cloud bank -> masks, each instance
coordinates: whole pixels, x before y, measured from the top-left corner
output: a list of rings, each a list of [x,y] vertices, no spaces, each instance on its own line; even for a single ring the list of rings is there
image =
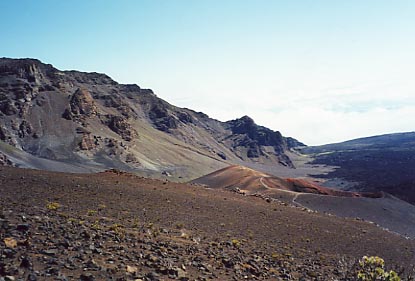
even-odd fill
[[[264,88],[247,86],[236,89],[229,89],[232,93],[223,92],[223,89],[214,89],[208,92],[200,88],[200,92],[194,95],[184,96],[180,99],[172,99],[172,103],[204,112],[212,117],[223,121],[238,118],[244,115],[249,115],[259,124],[281,132],[285,135],[294,137],[310,146],[343,141],[361,137],[398,132],[413,131],[415,122],[415,96],[412,90],[415,86],[405,80],[394,83],[375,82],[363,83],[355,86],[333,87],[308,87],[309,91],[301,89],[292,91],[294,87],[282,89],[274,88],[273,92]],[[245,85],[242,81],[239,85]]]

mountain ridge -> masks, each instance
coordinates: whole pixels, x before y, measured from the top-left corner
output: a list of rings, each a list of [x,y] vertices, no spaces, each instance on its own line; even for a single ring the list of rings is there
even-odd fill
[[[245,116],[241,118],[224,122],[213,119],[207,115],[190,109],[177,107],[156,96],[151,89],[143,89],[134,84],[119,84],[106,74],[71,70],[61,71],[36,59],[19,59],[1,58],[0,63],[0,140],[37,158],[47,159],[76,166],[82,165],[81,171],[95,171],[110,168],[114,168],[131,171],[139,171],[151,176],[158,176],[162,173],[177,178],[189,179],[231,164],[257,163],[295,168],[286,152],[301,143],[294,139],[283,137],[281,133],[258,125],[249,117]],[[11,154],[1,149],[3,157],[10,158]],[[25,167],[23,159],[18,165]],[[36,168],[35,164],[25,166]]]
[[[415,203],[415,177],[413,171],[413,167],[415,167],[415,132],[405,132],[401,133],[387,134],[356,139],[343,142],[319,146],[305,147],[300,149],[302,153],[308,154],[314,159],[310,164],[326,165],[338,167],[332,171],[318,176],[325,179],[327,185],[336,186],[341,189],[357,191],[356,190],[373,192],[382,191],[389,193],[401,199],[413,204]]]

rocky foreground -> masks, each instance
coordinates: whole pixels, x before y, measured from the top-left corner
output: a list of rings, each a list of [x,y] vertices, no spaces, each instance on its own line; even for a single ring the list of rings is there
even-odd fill
[[[364,255],[377,255],[385,258],[387,264],[409,268],[413,262],[415,245],[413,241],[384,231],[370,224],[354,220],[347,220],[321,214],[308,212],[299,208],[230,192],[206,189],[198,186],[178,184],[141,178],[128,174],[109,172],[87,175],[56,173],[1,167],[0,175],[0,280],[245,280],[350,280],[350,269],[354,261]]]

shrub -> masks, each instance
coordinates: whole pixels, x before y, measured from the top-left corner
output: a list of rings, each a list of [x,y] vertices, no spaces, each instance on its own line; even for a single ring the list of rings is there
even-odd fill
[[[87,212],[87,216],[92,216],[96,214],[98,212],[95,210],[88,210]]]
[[[56,210],[60,208],[61,206],[62,205],[56,202],[48,202],[46,206],[47,209],[50,210]]]
[[[241,242],[237,239],[233,239],[232,238],[231,243],[234,247],[240,247],[241,246]]]
[[[364,256],[359,262],[357,268],[357,280],[362,281],[372,281],[376,280],[385,281],[400,281],[401,279],[396,272],[392,270],[390,271],[385,270],[385,263],[383,259],[379,257],[375,256],[368,257]]]

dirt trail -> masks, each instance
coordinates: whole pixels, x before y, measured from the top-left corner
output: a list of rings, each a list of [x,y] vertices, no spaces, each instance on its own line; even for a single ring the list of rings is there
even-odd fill
[[[300,203],[295,200],[301,195],[301,193],[287,190],[279,189],[277,190],[283,192],[293,195],[293,198],[291,199],[291,203],[295,206],[302,208],[309,209]],[[263,182],[264,177],[261,177],[260,180],[260,182],[266,189],[271,190],[274,188],[270,188],[267,184]]]

